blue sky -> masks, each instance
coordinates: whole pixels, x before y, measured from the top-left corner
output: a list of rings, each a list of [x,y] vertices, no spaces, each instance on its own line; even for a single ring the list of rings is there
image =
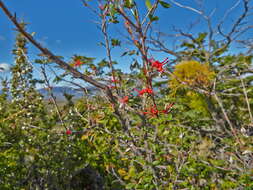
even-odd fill
[[[80,54],[97,58],[98,61],[104,57],[105,57],[105,50],[97,44],[102,40],[102,35],[94,22],[98,18],[89,10],[83,6],[80,0],[11,0],[13,1],[4,0],[7,6],[12,12],[16,12],[18,18],[22,18],[29,23],[28,30],[30,32],[35,32],[35,38],[44,45],[53,51],[55,54],[64,56],[66,61],[74,54]],[[196,13],[177,7],[173,5],[171,9],[158,9],[158,16],[160,16],[160,20],[155,26],[164,32],[172,32],[172,25],[186,30],[187,26],[199,17]],[[13,64],[13,58],[11,53],[14,43],[15,34],[14,27],[10,21],[6,17],[0,9],[0,63],[4,63]],[[213,18],[214,23],[223,17],[225,10],[233,5],[238,0],[205,0],[204,8],[207,13],[209,13],[215,8],[217,8]],[[120,60],[120,56],[125,49],[121,49],[113,51],[114,59],[121,61],[120,62],[119,67],[127,69],[125,65],[129,65],[129,59],[125,58]],[[201,0],[178,0],[178,2],[198,8],[197,7],[197,2]],[[230,16],[227,21],[227,27],[234,17],[238,16],[242,8],[241,4],[233,12],[233,16]],[[109,33],[118,36],[119,32],[123,30],[121,26],[119,25],[112,28]],[[196,32],[206,30],[206,26],[201,21],[198,26],[193,29],[193,33]],[[29,50],[31,58],[34,58],[38,52],[35,48],[31,47]],[[145,11],[145,6],[141,6],[142,11]],[[94,4],[96,5],[97,1],[93,0]],[[144,1],[145,0],[139,0],[139,2]]]

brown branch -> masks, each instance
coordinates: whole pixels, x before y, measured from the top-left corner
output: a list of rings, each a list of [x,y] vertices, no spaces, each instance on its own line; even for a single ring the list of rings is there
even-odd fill
[[[213,93],[215,94],[213,94],[215,99],[217,102],[222,112],[225,119],[229,126],[232,133],[236,139],[239,144],[243,144],[242,143],[236,132],[236,131],[231,121],[230,120],[228,115],[224,107],[222,102],[218,96],[216,92],[216,79],[214,82]]]
[[[177,59],[181,57],[180,56],[177,52],[167,48],[161,40],[160,37],[160,33],[158,33],[158,36],[156,40],[155,38],[151,36],[149,42],[150,40],[150,43],[155,47],[153,48],[149,48],[153,51],[159,51],[157,52],[161,51],[169,54],[176,57]]]
[[[146,72],[145,71],[146,83],[147,87],[153,89],[152,84],[152,76],[151,78],[149,71],[148,73],[149,68],[148,49],[146,45],[146,35],[143,31],[142,27],[142,23],[140,18],[138,10],[136,8],[136,14],[134,18],[135,18],[136,24],[133,23],[128,17],[125,11],[124,10],[124,6],[120,6],[120,7],[116,9],[121,16],[132,26],[133,26],[138,34],[138,38],[141,39],[137,42],[139,43],[134,43],[135,45],[139,50],[142,56],[143,64],[143,68]],[[155,107],[157,107],[155,99],[153,95],[151,97],[153,103]],[[131,32],[128,29],[128,33],[132,36]]]
[[[103,15],[102,18],[102,24],[101,29],[104,36],[106,52],[109,62],[108,61],[109,65],[109,68],[110,66],[112,76],[113,82],[116,88],[118,95],[119,93],[119,91],[117,83],[115,74],[115,70],[113,64],[111,52],[111,49],[109,41],[108,30],[107,31],[108,27],[107,22],[106,15]]]
[[[81,73],[77,70],[59,58],[46,48],[45,48],[39,43],[28,33],[27,33],[19,23],[16,18],[16,16],[13,16],[4,4],[3,1],[0,0],[0,7],[6,15],[12,22],[17,28],[20,33],[21,33],[35,46],[45,55],[50,59],[54,61],[57,64],[63,69],[70,72],[74,77],[82,79],[87,82],[97,87],[98,88],[105,90],[109,89],[108,88],[107,86],[103,84],[98,82],[90,77],[85,75]]]
[[[242,77],[241,76],[240,74],[239,76],[242,86],[243,92],[245,97],[246,105],[247,103],[247,108],[248,110],[251,123],[253,123],[253,118],[251,110],[250,103],[247,92],[245,85],[245,84]]]
[[[116,11],[123,16],[124,19],[129,22],[130,25],[134,27],[137,32],[139,29],[137,25],[133,23],[133,22],[124,12],[123,8],[121,6],[120,8],[116,8]]]
[[[225,34],[222,30],[221,28],[224,21],[224,20],[231,11],[237,6],[239,2],[238,2],[231,8],[228,11],[225,15],[223,19],[219,24],[217,28],[218,28],[218,32],[224,37],[225,37],[227,41],[225,45],[224,44],[224,48],[226,48],[230,45],[233,40],[232,36],[234,35],[232,34],[238,33],[237,28],[241,25],[242,21],[249,15],[247,15],[250,9],[249,6],[249,0],[243,0],[243,4],[244,10],[242,14],[240,16],[235,22],[232,26],[232,27],[229,33]]]
[[[44,67],[41,67],[41,72],[44,78],[45,83],[48,90],[48,92],[52,100],[57,113],[60,120],[62,126],[67,130],[67,126],[66,126],[61,114],[60,109],[56,101],[56,97],[54,95],[52,91],[52,87],[51,86],[45,70],[45,64]]]

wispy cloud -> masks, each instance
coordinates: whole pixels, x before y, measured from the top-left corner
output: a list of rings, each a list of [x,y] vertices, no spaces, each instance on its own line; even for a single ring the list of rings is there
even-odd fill
[[[56,40],[57,45],[58,44],[61,44],[62,41],[58,39],[59,40]]]
[[[40,40],[39,38],[38,41],[42,46],[48,47],[48,37],[46,36],[44,38],[43,36]]]
[[[10,65],[6,63],[0,63],[0,72],[8,72],[10,69]]]

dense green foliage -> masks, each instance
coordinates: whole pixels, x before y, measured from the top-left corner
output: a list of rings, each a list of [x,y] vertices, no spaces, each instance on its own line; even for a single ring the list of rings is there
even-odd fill
[[[12,69],[12,79],[2,81],[2,92],[0,99],[0,190],[36,189],[40,190],[97,189],[168,189],[253,189],[253,120],[251,111],[253,107],[252,64],[252,56],[246,54],[230,54],[228,46],[224,47],[217,41],[212,41],[211,50],[206,48],[207,34],[201,33],[195,38],[181,44],[182,49],[177,50],[178,57],[173,64],[164,65],[164,72],[159,72],[160,65],[154,65],[146,70],[137,61],[133,64],[131,73],[125,73],[115,69],[108,72],[108,68],[113,68],[116,62],[104,59],[96,64],[92,58],[76,55],[68,64],[83,70],[85,74],[96,77],[102,81],[111,76],[113,80],[111,90],[116,100],[113,105],[102,91],[93,96],[85,96],[78,100],[73,101],[71,96],[66,94],[66,101],[59,107],[53,95],[49,101],[43,101],[42,96],[37,92],[35,87],[37,82],[33,77],[33,67],[28,59],[27,40],[22,34],[18,32],[14,49],[15,63]],[[133,56],[143,55],[139,42],[133,41],[135,46],[131,52],[125,52],[124,55]],[[118,14],[114,4],[108,8],[111,14],[107,15],[109,22],[116,23]],[[43,66],[51,64],[51,60],[42,56],[35,61]],[[55,82],[61,82],[70,74],[67,70],[63,75],[56,77]],[[148,85],[153,87],[153,93],[146,92],[142,94],[138,89],[143,89]],[[123,4],[127,10],[134,6],[130,0]],[[111,46],[120,46],[120,41],[113,39]],[[165,9],[171,6],[164,1],[159,2]],[[125,29],[131,34],[132,30],[128,22]],[[147,9],[152,9],[151,1],[146,1]],[[51,89],[45,77],[44,82],[48,87],[49,95]],[[149,15],[151,22],[156,21],[153,15]]]

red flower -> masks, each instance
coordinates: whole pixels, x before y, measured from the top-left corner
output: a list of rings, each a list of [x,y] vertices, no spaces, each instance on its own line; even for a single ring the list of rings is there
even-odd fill
[[[114,78],[116,77],[112,76],[111,82],[116,83],[120,81],[118,80]]]
[[[128,103],[129,98],[130,97],[126,96],[119,100],[120,101],[120,103],[124,104]]]
[[[128,26],[129,26],[129,22],[127,21],[125,21],[125,25]]]
[[[120,82],[118,80],[114,79],[112,79],[111,82],[115,83]]]
[[[171,110],[171,109],[175,103],[172,103],[168,105],[165,109],[165,110],[160,111],[165,114],[169,113]]]
[[[145,115],[150,115],[152,117],[157,117],[159,113],[163,113],[166,114],[170,112],[172,107],[173,107],[174,103],[172,103],[168,105],[165,110],[163,110],[159,111],[154,105],[154,107],[150,107],[147,111],[141,112]]]
[[[147,112],[141,112],[145,115],[149,113]]]
[[[157,61],[152,58],[153,59],[149,59],[150,64],[151,62],[151,67],[153,68],[157,68],[155,69],[159,72],[164,72],[163,66],[168,63],[168,58],[167,58],[162,62]]]
[[[149,88],[146,88],[146,93],[151,94],[153,94],[153,90]]]
[[[139,96],[140,96],[146,93],[151,94],[153,94],[153,90],[151,88],[147,88],[140,90],[140,91],[136,89],[133,90],[137,91]]]
[[[72,133],[73,132],[69,129],[66,130],[66,135],[71,135]]]
[[[147,110],[149,111],[141,112],[145,115],[150,115],[152,117],[158,116],[159,112],[156,107],[152,107]]]
[[[125,104],[128,103],[129,97],[130,96],[126,96],[121,99],[119,99],[120,104],[119,107],[120,108],[124,108]]]
[[[84,63],[79,60],[76,60],[74,64],[74,67],[77,67],[82,65]]]
[[[153,106],[150,110],[151,115],[155,116],[158,115],[159,111],[155,108]]]

